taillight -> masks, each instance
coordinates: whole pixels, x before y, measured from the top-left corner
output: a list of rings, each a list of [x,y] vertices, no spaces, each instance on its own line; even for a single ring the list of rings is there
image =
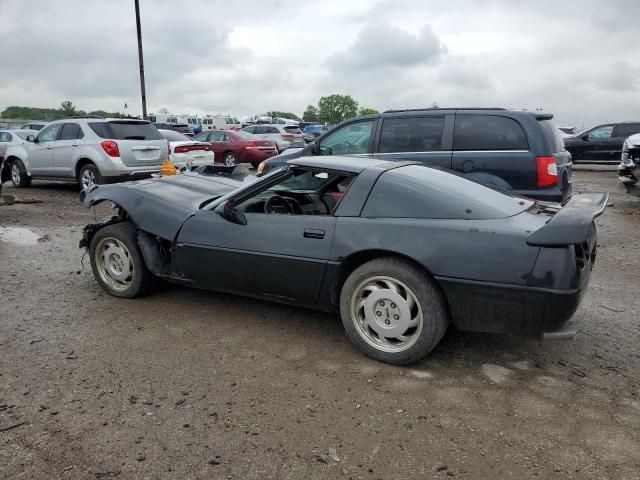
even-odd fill
[[[246,146],[246,148],[256,148],[257,146],[257,142],[253,140],[249,141],[247,141]]]
[[[118,144],[113,141],[107,140],[102,142],[101,141],[101,145],[106,154],[111,157],[119,157],[119,151]]]
[[[554,156],[540,156],[536,157],[537,179],[537,187],[547,187],[557,185],[558,178],[557,171],[557,165]]]
[[[284,139],[288,140],[292,140],[294,139],[294,135],[293,134],[285,133],[286,134],[281,134],[281,137]]]

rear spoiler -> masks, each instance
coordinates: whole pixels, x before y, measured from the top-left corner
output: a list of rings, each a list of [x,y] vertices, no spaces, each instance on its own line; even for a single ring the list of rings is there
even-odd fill
[[[551,219],[547,224],[530,235],[527,240],[527,244],[534,246],[546,246],[550,247],[580,244],[587,241],[593,220],[604,212],[609,198],[609,193],[590,193],[586,194],[575,194]]]

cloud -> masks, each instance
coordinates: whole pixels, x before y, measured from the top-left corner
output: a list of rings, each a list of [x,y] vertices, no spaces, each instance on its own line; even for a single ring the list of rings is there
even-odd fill
[[[326,0],[319,4],[273,0],[247,0],[239,3],[222,0],[191,0],[187,4],[170,0],[140,0],[149,111],[166,106],[174,113],[230,113],[240,116],[276,109],[301,113],[308,104],[315,104],[319,97],[333,93],[350,94],[362,105],[381,109],[424,107],[435,101],[444,106],[500,106],[531,109],[541,107],[553,113],[561,123],[584,125],[617,120],[637,120],[640,71],[634,61],[637,55],[637,27],[633,20],[640,17],[640,3],[636,0],[592,0],[517,2],[506,0],[458,0],[454,9],[448,0],[349,0]],[[132,113],[140,112],[140,101],[134,9],[131,0],[90,1],[82,0],[29,0],[28,7],[18,0],[0,0],[0,110],[9,105],[55,107],[68,98],[83,110],[103,109],[118,112],[126,100]]]
[[[327,62],[330,69],[338,74],[355,70],[361,72],[375,69],[379,70],[388,67],[408,67],[436,63],[447,51],[446,47],[435,34],[430,25],[423,25],[415,35],[387,23],[378,22],[363,26],[354,43],[347,49],[331,56]]]

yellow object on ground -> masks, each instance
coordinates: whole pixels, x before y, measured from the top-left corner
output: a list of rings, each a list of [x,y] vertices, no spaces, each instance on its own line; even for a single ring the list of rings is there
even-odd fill
[[[159,171],[160,174],[164,176],[169,175],[175,175],[177,174],[177,170],[173,164],[168,160],[165,160],[163,164],[163,165]]]

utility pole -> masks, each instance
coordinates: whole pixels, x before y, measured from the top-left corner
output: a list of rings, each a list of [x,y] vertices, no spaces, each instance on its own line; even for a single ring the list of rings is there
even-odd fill
[[[147,119],[146,97],[145,86],[144,70],[143,55],[142,43],[141,26],[140,17],[139,0],[134,0],[135,4],[136,20],[137,33],[138,49],[139,64],[140,76],[140,82],[142,102],[142,113],[143,119]]]

